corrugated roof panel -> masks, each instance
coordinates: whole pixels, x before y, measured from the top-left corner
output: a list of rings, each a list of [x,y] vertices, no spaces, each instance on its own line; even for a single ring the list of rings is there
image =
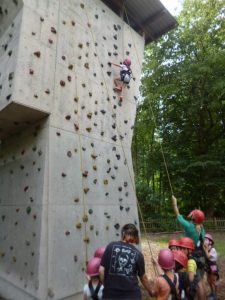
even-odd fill
[[[160,37],[167,32],[173,28],[177,26],[177,21],[168,11],[159,0],[131,0],[127,1],[123,0],[102,0],[106,5],[110,7],[113,11],[119,15],[123,14],[123,17],[126,22],[139,33],[144,33],[145,35],[146,44]]]

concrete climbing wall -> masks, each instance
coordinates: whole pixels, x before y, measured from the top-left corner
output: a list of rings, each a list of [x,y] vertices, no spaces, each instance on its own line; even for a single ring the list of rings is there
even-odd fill
[[[27,125],[12,135],[4,135],[0,149],[0,294],[14,300],[39,299],[79,299],[85,281],[85,263],[93,254],[96,247],[105,245],[110,241],[119,239],[121,227],[127,222],[138,223],[131,152],[131,145],[141,71],[141,64],[144,46],[144,39],[134,31],[99,0],[84,1],[80,0],[61,1],[57,0],[0,0],[0,110],[5,112],[10,105],[32,108],[32,113],[43,112],[50,116],[40,120],[30,121],[32,114]],[[110,65],[109,62],[120,63],[126,56],[131,58],[134,77],[129,86],[124,90],[123,101],[119,102],[118,96],[113,90],[113,80],[119,73],[119,69]],[[17,127],[18,122],[16,112],[13,121],[9,126]]]

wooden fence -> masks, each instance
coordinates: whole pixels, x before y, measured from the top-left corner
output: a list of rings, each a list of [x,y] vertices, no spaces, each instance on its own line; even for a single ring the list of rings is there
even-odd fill
[[[162,218],[160,219],[155,219],[144,221],[144,226],[142,221],[141,223],[140,221],[140,226],[141,232],[145,233],[145,229],[147,234],[148,233],[170,233],[178,231],[182,231],[182,228],[178,223],[175,218]],[[219,218],[206,218],[204,221],[204,228],[209,231],[225,231],[225,219]]]

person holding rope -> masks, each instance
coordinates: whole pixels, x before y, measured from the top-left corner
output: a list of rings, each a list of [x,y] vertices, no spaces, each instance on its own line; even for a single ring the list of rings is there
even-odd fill
[[[145,266],[143,254],[133,245],[139,244],[139,235],[138,230],[134,224],[127,224],[123,226],[121,233],[121,240],[109,243],[104,252],[101,262],[99,272],[100,270],[100,278],[104,285],[103,294],[103,299],[114,300],[112,299],[117,299],[129,300],[133,299],[137,300],[141,300],[141,293],[139,285],[138,276],[142,284],[151,296],[151,287],[147,277],[145,273]]]
[[[204,282],[203,277],[204,277],[206,261],[203,246],[203,242],[205,238],[205,231],[202,223],[203,223],[205,217],[203,212],[197,209],[193,210],[188,216],[191,221],[186,220],[180,213],[177,204],[177,200],[175,196],[172,196],[172,203],[174,212],[177,218],[178,223],[181,225],[185,232],[185,236],[191,238],[194,242],[195,246],[195,250],[193,251],[192,256],[195,260],[197,265],[197,271],[198,285],[197,294],[198,300],[205,300],[206,294]]]

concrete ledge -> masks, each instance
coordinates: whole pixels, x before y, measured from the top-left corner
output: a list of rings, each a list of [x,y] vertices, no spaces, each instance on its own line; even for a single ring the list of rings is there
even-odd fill
[[[15,102],[11,102],[10,104],[3,108],[0,112],[0,139],[3,139],[9,136],[9,135],[13,135],[32,124],[33,124],[37,121],[42,119],[48,116],[50,113],[46,111],[43,111],[36,109],[33,107],[24,106]]]

